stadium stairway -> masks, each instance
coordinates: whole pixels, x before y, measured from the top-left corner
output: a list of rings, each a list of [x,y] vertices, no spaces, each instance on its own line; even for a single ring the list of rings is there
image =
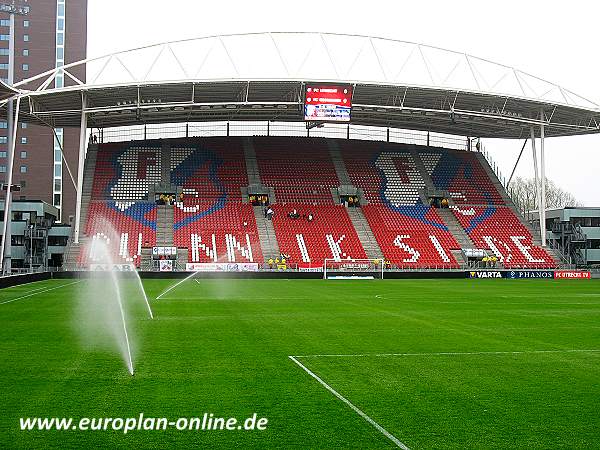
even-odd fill
[[[256,154],[251,138],[243,138],[243,145],[248,181],[249,185],[261,185],[261,180],[257,161]]]
[[[171,147],[170,142],[166,140],[162,142],[161,155],[161,182],[166,184],[170,184],[170,178],[171,156]]]
[[[327,143],[332,161],[340,183],[342,185],[346,185],[350,186],[352,183],[346,168],[338,145],[336,139],[327,139]]]
[[[366,254],[369,259],[382,259],[383,253],[377,241],[361,208],[347,208],[348,215],[355,229],[361,244]]]
[[[415,166],[424,182],[426,191],[433,192],[437,190],[429,174],[426,169],[424,164],[417,151],[415,148],[410,148],[409,151],[415,164]],[[428,204],[427,199],[424,192],[420,192],[420,198],[423,204]]]
[[[274,258],[280,255],[280,251],[272,221],[265,218],[263,207],[259,206],[253,207],[261,249],[264,259],[267,260],[272,257]]]
[[[461,249],[467,248],[472,249],[476,248],[475,245],[458,221],[450,209],[442,208],[438,208],[436,211],[454,237],[461,247]],[[452,250],[453,255],[457,261],[467,263],[461,250]]]
[[[348,208],[347,211],[361,244],[366,254],[369,259],[381,259],[383,253],[367,221],[361,208]],[[339,148],[338,141],[334,139],[327,139],[330,155],[336,171],[339,180],[341,185],[353,186],[352,182],[349,175]],[[339,203],[338,197],[334,194],[334,203]]]
[[[173,206],[169,205],[160,205],[157,207],[156,240],[156,245],[159,246],[169,247],[173,246],[174,238],[174,229],[173,231],[174,215]]]

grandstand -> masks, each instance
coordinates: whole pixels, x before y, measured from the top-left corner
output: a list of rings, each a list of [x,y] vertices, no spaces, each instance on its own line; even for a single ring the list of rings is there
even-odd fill
[[[322,266],[324,259],[339,261],[381,257],[397,268],[458,268],[465,263],[459,242],[469,235],[468,247],[484,249],[496,255],[505,268],[552,268],[557,264],[551,255],[536,244],[539,240],[520,218],[512,203],[505,201],[485,159],[475,152],[379,142],[341,139],[269,137],[216,137],[90,144],[90,152],[96,154],[86,169],[87,179],[83,186],[91,185],[90,207],[82,219],[85,226],[84,242],[110,235],[106,226],[112,226],[120,236],[117,258],[141,266],[143,248],[159,245],[175,245],[190,263],[237,262],[262,264],[280,254],[270,253],[267,240],[274,241],[279,252],[288,255],[291,266]],[[261,238],[257,225],[272,222],[264,217],[263,207],[251,207],[252,185],[258,185],[271,194],[270,203],[274,212],[270,234]],[[179,196],[173,204],[157,205],[153,196],[156,186],[170,186]],[[163,241],[157,242],[158,210],[171,210],[172,221]],[[339,193],[343,186],[357,192],[358,205],[345,206]],[[448,209],[432,207],[427,192],[441,192],[448,201]],[[360,229],[375,237],[377,250],[360,237]],[[78,262],[83,266],[90,261],[91,246],[81,252]],[[257,167],[257,172],[249,174],[248,167]],[[294,209],[300,218],[288,217]],[[306,220],[311,213],[315,220]]]

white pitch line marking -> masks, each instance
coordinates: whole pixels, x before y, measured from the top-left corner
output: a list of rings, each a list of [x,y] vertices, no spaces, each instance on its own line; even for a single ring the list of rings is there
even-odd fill
[[[18,300],[24,299],[35,295],[50,291],[64,287],[79,283],[82,281],[80,280],[70,283],[66,284],[55,287],[42,290],[36,290],[36,291],[26,295],[9,300],[8,301],[0,302],[0,305],[9,303],[14,302]]]
[[[318,382],[336,397],[344,403],[360,416],[374,427],[390,440],[398,447],[404,450],[411,450],[407,446],[380,425],[365,413],[340,394],[317,375],[301,363],[293,356],[289,356],[290,359]]]
[[[471,352],[448,352],[402,353],[387,353],[365,354],[325,354],[303,355],[295,355],[294,358],[307,358],[330,357],[393,357],[397,356],[401,357],[418,356],[453,356],[486,355],[508,355],[531,354],[560,353],[595,353],[600,352],[600,349],[565,349],[563,350],[543,350],[521,351],[493,351]]]

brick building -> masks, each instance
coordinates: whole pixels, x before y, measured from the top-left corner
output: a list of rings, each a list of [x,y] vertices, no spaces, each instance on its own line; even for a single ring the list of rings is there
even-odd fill
[[[29,6],[28,14],[14,14],[14,83],[18,82],[45,71],[86,58],[87,40],[87,0],[15,0],[15,6]],[[14,166],[14,184],[21,184],[21,191],[15,193],[14,200],[41,200],[58,207],[62,222],[71,223],[75,214],[75,189],[62,158],[60,147],[51,128],[20,123],[17,137]],[[79,128],[60,129],[55,129],[57,138],[62,140],[65,158],[75,179],[77,174],[79,138]],[[7,83],[9,77],[10,17],[7,12],[0,12],[0,77]],[[7,134],[6,122],[0,122],[0,175],[5,178],[8,164],[7,151]],[[75,84],[71,79],[58,75],[54,81],[56,87]],[[72,72],[79,80],[85,81],[85,71],[79,68]],[[9,0],[0,0],[0,6],[14,4]]]

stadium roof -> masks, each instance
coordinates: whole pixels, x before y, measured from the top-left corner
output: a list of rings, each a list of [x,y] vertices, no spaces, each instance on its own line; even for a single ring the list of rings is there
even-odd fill
[[[8,99],[18,94],[19,90],[12,87],[0,80],[0,101],[3,101]]]
[[[421,44],[373,37],[325,33],[250,33],[214,36],[157,44],[84,60],[53,69],[15,84],[23,96],[20,120],[60,127],[79,126],[82,109],[88,114],[88,127],[107,127],[159,123],[217,121],[303,121],[304,85],[311,83],[353,84],[352,124],[421,130],[465,136],[504,138],[529,137],[531,126],[544,124],[546,136],[600,133],[600,105],[553,83],[510,67],[466,54]],[[66,87],[54,88],[56,78],[63,79]],[[5,87],[0,85],[0,99],[6,98]],[[75,75],[85,72],[87,83]],[[4,107],[0,114],[7,115]]]

